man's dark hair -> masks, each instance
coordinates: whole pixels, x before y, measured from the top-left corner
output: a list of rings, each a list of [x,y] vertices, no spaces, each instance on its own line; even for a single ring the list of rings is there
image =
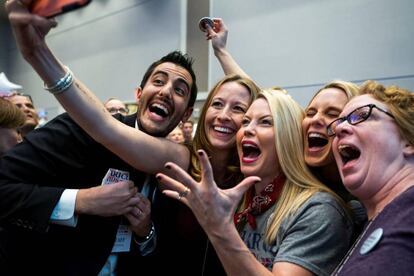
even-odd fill
[[[190,91],[190,97],[188,107],[193,107],[197,96],[197,91],[198,91],[196,83],[196,77],[192,67],[194,61],[191,57],[186,54],[183,54],[179,51],[174,51],[169,53],[165,56],[151,64],[145,73],[141,82],[140,87],[143,88],[156,67],[161,64],[166,62],[170,62],[180,66],[187,70],[190,74],[193,80],[193,82]]]

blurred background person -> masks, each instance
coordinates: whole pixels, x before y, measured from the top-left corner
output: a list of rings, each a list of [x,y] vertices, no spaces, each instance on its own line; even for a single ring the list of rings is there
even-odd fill
[[[105,108],[112,114],[110,115],[114,115],[118,113],[122,114],[124,116],[128,115],[129,110],[128,109],[124,103],[120,100],[116,98],[112,97],[113,98],[109,98],[104,104]]]
[[[181,143],[181,144],[185,142],[183,131],[179,126],[177,126],[167,135],[167,139],[168,139],[173,142],[177,143]]]
[[[0,97],[0,157],[8,150],[18,143],[22,141],[19,128],[24,124],[25,120],[25,115],[13,104],[7,100]]]
[[[22,137],[24,137],[30,132],[39,126],[39,117],[33,103],[33,101],[30,95],[21,93],[16,93],[7,98],[20,109],[24,114],[26,116],[25,121],[22,127],[20,128]]]
[[[190,144],[192,142],[193,134],[193,128],[194,122],[191,120],[187,120],[187,121],[183,123],[182,127],[182,131],[184,136],[185,143]]]

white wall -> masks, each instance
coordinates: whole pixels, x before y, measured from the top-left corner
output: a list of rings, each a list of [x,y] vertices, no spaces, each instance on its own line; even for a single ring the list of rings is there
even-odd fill
[[[349,0],[345,1],[335,0],[269,0],[251,1],[229,0],[213,0],[211,16],[224,18],[229,28],[228,47],[234,56],[251,77],[264,87],[277,86],[286,87],[298,102],[305,106],[313,93],[324,83],[334,79],[355,80],[378,79],[385,84],[397,84],[414,91],[414,0]],[[213,55],[210,53],[211,74],[210,87],[222,76],[222,72]]]
[[[134,89],[140,82],[143,75],[147,68],[152,62],[171,51],[181,48],[181,18],[186,18],[181,13],[181,0],[124,0],[120,1],[94,0],[87,8],[58,17],[59,26],[50,33],[47,39],[49,45],[57,56],[74,72],[77,77],[85,82],[98,96],[102,100],[115,96],[123,100],[134,100]],[[61,111],[56,111],[57,101],[50,95],[42,89],[43,84],[38,77],[20,56],[19,52],[14,48],[9,53],[13,62],[9,71],[12,81],[24,85],[26,92],[33,96],[36,106],[46,108],[52,113]]]
[[[265,87],[278,85],[286,88],[301,105],[305,106],[313,93],[323,84],[333,79],[356,80],[379,79],[386,84],[395,83],[414,91],[414,0],[277,0],[248,1],[244,0],[210,0],[211,16],[224,18],[229,28],[228,48],[246,71],[260,84]],[[48,43],[60,59],[103,100],[114,95],[123,100],[133,100],[133,92],[148,65],[171,50],[184,48],[186,38],[189,45],[204,36],[189,35],[198,27],[192,21],[185,34],[186,13],[186,0],[93,0],[88,7],[58,18],[60,24],[48,37]],[[7,29],[0,28],[0,65],[11,81],[22,84],[27,92],[32,94],[37,107],[46,108],[53,113],[61,112],[61,108],[54,98],[42,89],[43,84],[33,71],[21,58]],[[210,50],[208,62],[210,71],[197,71],[198,75],[209,74],[208,89],[224,75]],[[195,14],[195,10],[188,10],[189,15]]]

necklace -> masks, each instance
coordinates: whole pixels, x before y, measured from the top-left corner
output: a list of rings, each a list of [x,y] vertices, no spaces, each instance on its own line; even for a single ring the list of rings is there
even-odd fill
[[[363,237],[364,237],[371,225],[380,213],[379,211],[369,222],[360,236],[359,236],[345,256],[337,267],[332,274],[333,275],[338,275],[346,263],[349,259],[352,254],[361,241]]]
[[[286,178],[284,174],[280,173],[274,180],[263,189],[259,194],[255,195],[255,189],[253,185],[246,193],[246,207],[243,211],[235,213],[234,218],[234,222],[237,228],[239,229],[244,226],[246,222],[254,229],[257,227],[256,222],[256,217],[262,214],[271,207],[273,206],[278,199],[283,189]]]

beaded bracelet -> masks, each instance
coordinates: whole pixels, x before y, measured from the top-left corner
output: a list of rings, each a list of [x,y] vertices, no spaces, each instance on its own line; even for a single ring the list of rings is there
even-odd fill
[[[50,92],[51,94],[56,95],[61,93],[68,89],[73,83],[74,82],[74,78],[73,74],[69,68],[65,66],[63,67],[67,70],[66,74],[53,85],[51,86],[50,87],[45,84],[44,85],[44,89]]]
[[[140,245],[146,242],[152,238],[154,236],[155,230],[155,229],[153,222],[149,233],[146,237],[138,237],[134,235],[134,241],[139,245]]]

